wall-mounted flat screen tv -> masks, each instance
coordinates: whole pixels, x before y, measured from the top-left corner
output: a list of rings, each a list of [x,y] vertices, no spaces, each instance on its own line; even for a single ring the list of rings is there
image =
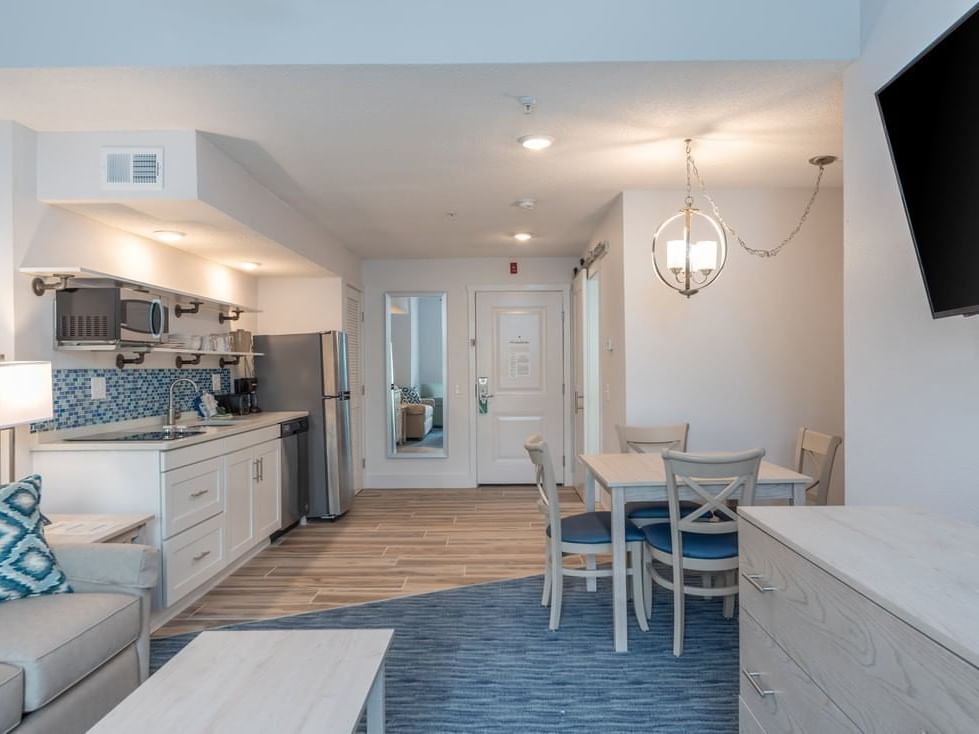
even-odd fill
[[[979,313],[979,15],[977,6],[877,92],[877,99],[933,317]]]

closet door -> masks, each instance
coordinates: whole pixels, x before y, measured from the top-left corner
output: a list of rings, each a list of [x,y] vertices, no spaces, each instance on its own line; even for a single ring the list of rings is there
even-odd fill
[[[363,323],[362,292],[353,286],[347,285],[344,292],[343,329],[347,335],[348,371],[351,396],[350,405],[352,460],[354,471],[354,489],[357,493],[362,489],[364,461],[363,452],[363,412],[364,394],[362,364],[362,331]]]

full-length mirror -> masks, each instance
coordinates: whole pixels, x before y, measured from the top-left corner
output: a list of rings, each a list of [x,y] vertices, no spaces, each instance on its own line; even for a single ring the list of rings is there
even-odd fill
[[[386,377],[389,457],[408,458],[434,458],[447,456],[446,427],[448,412],[446,382],[446,293],[385,293],[385,338],[387,361]]]

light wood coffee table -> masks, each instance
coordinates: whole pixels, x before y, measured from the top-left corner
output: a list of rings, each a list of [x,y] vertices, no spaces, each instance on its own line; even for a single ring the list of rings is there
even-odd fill
[[[211,631],[202,633],[90,730],[90,734],[178,734],[320,733],[354,732],[366,708],[368,734],[383,734],[385,727],[384,700],[384,662],[394,630],[362,630]]]

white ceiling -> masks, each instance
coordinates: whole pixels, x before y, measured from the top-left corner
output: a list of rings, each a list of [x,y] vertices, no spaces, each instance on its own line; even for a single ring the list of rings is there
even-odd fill
[[[163,69],[0,69],[0,119],[14,119],[36,130],[199,129],[214,136],[214,141],[277,195],[319,223],[356,253],[367,258],[579,254],[611,199],[622,189],[682,186],[683,178],[682,138],[691,136],[702,171],[712,187],[811,186],[816,171],[805,161],[814,154],[842,154],[842,63],[802,62],[677,63],[391,66],[214,67]],[[516,137],[541,131],[557,138],[551,150],[533,154],[516,145]],[[523,115],[515,96],[535,95],[540,105],[532,116]],[[530,213],[510,205],[521,196],[537,198],[538,208]],[[538,236],[529,244],[516,244],[507,234],[525,229]],[[828,169],[826,182],[839,186],[842,173],[839,166]]]

